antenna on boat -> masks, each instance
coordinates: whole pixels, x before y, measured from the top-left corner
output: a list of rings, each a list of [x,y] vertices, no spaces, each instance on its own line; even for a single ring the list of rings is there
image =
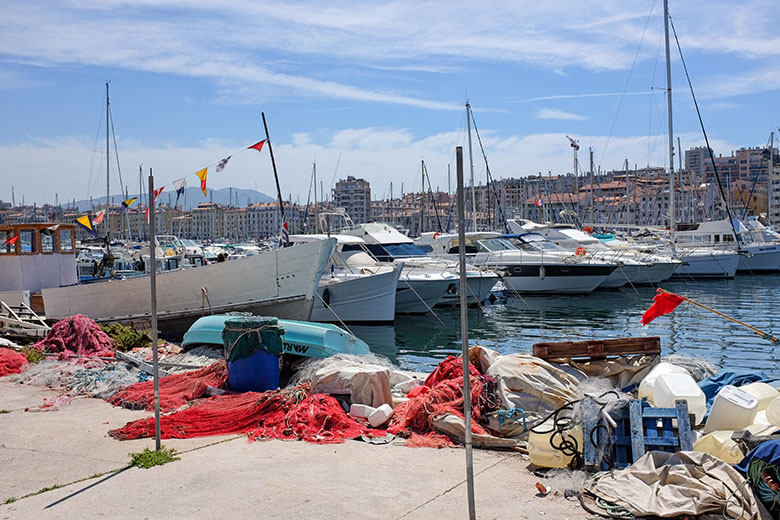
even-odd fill
[[[281,224],[285,223],[284,222],[284,210],[282,194],[280,189],[280,185],[271,142],[264,112],[261,112],[264,128],[266,135],[266,143],[269,149],[274,175],[277,191],[278,198],[280,209]]]
[[[472,450],[472,416],[469,359],[468,328],[468,315],[466,273],[465,238],[465,220],[463,186],[463,147],[457,146],[456,152],[457,193],[458,217],[458,229],[459,245],[458,249],[459,261],[459,271],[460,281],[459,285],[460,301],[461,339],[463,370],[463,385],[465,430],[464,439],[466,458],[467,487],[469,514],[470,520],[476,520],[474,489],[473,455]]]

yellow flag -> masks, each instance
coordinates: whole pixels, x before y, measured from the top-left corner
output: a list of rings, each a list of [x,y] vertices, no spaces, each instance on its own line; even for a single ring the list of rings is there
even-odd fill
[[[85,215],[80,217],[76,218],[76,223],[88,231],[96,235],[98,234],[94,228],[92,220],[90,215]]]
[[[207,197],[206,186],[207,172],[208,168],[205,168],[195,173],[199,178],[201,181],[201,188],[205,198],[206,195]]]

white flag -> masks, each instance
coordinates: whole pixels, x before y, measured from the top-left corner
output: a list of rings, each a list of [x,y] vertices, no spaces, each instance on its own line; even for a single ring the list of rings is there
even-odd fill
[[[229,160],[230,160],[231,156],[228,156],[220,161],[217,165],[216,167],[216,171],[217,173],[222,172],[227,165]]]

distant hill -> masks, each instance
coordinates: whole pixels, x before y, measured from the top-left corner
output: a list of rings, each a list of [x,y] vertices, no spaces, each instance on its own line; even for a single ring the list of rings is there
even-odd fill
[[[231,198],[231,188],[213,189],[207,189],[209,197],[205,198],[199,187],[188,187],[179,199],[179,205],[185,209],[192,209],[200,203],[211,201],[229,206]],[[274,201],[276,199],[253,189],[246,189],[232,188],[232,204],[242,208],[250,204]],[[75,202],[80,211],[85,211],[105,203],[105,196],[88,200],[81,200]],[[158,197],[158,204],[174,204],[176,200],[176,193],[173,189],[166,187],[165,191]],[[112,195],[111,204],[119,204],[124,198],[117,195]],[[130,198],[138,196],[131,193]]]

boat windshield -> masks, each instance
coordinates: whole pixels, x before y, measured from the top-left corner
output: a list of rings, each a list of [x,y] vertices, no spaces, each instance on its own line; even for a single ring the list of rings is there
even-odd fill
[[[415,244],[402,243],[400,244],[385,244],[383,247],[389,254],[396,258],[413,257],[426,256],[425,252],[422,248]]]
[[[527,234],[529,235],[524,235],[518,238],[518,248],[524,250],[531,251],[554,252],[567,252],[564,248],[554,243],[547,240],[539,234]]]
[[[478,252],[492,252],[508,250],[516,250],[518,249],[506,240],[501,238],[493,238],[489,239],[478,240],[475,244]]]

